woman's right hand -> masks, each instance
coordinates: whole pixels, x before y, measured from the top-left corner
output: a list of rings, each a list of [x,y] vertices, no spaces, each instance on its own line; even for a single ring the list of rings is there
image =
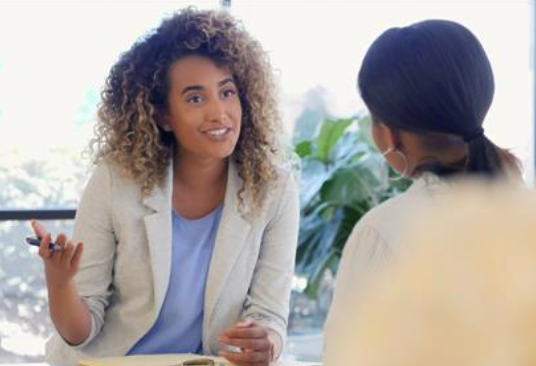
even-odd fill
[[[42,224],[32,219],[31,225],[37,237],[42,240],[39,250],[39,254],[44,262],[46,279],[48,286],[61,287],[69,284],[78,270],[83,249],[83,244],[79,243],[75,246],[64,233],[59,234],[56,239],[56,243],[61,247],[61,250],[50,250],[49,245],[52,241],[51,235]]]
[[[56,237],[56,242],[62,250],[50,250],[49,248],[52,238],[43,225],[36,221],[32,221],[31,224],[36,236],[42,240],[39,250],[39,254],[42,258],[44,263],[51,318],[58,332],[67,343],[74,345],[82,344],[88,338],[91,331],[91,317],[87,306],[78,293],[73,278],[78,271],[83,248],[82,242],[74,246],[64,233],[60,234]]]

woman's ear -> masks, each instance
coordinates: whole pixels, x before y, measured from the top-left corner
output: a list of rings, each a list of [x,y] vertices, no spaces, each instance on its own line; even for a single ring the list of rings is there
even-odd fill
[[[376,144],[380,149],[382,151],[390,149],[400,149],[402,144],[399,130],[384,123],[380,120],[376,118],[373,123],[373,136],[375,140]]]
[[[384,129],[384,135],[387,143],[389,147],[400,150],[403,146],[400,131],[396,128],[389,126],[385,124],[381,124],[383,129]]]

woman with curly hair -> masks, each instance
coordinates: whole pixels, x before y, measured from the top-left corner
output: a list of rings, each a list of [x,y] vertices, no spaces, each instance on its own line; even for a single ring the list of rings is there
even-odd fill
[[[298,193],[293,175],[284,166],[288,157],[279,141],[280,129],[273,79],[266,55],[259,44],[227,13],[188,8],[163,21],[157,29],[135,43],[112,68],[103,92],[93,149],[97,166],[85,190],[78,209],[72,241],[63,233],[55,239],[61,250],[48,250],[52,237],[39,222],[33,222],[34,231],[43,241],[39,252],[44,261],[51,317],[57,331],[47,346],[47,358],[53,363],[74,364],[79,358],[160,353],[190,353],[219,354],[238,365],[267,365],[279,355],[285,338],[299,217]]]

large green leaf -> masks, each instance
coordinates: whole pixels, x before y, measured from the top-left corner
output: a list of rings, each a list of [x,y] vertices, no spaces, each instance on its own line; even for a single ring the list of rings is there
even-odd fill
[[[339,139],[335,147],[332,149],[331,156],[334,164],[339,165],[346,165],[350,161],[355,160],[356,157],[362,156],[374,152],[371,146],[358,139],[356,133],[346,133]]]
[[[313,147],[312,141],[307,140],[299,143],[295,146],[295,151],[297,155],[301,158],[312,155]]]
[[[304,159],[302,165],[300,191],[300,200],[302,208],[308,205],[316,196],[326,180],[330,179],[331,173],[331,168],[316,160],[308,159]]]
[[[355,181],[357,177],[354,169],[343,168],[338,170],[331,180],[328,181],[323,187],[320,193],[322,200],[339,205],[348,202],[348,203],[357,201],[362,199],[362,192],[356,189]]]
[[[324,222],[313,231],[308,233],[302,231],[299,239],[298,246],[297,257],[299,257],[296,268],[299,273],[313,273],[318,266],[319,259],[324,257],[331,249],[332,245],[340,226],[341,220],[341,216],[337,210],[337,214],[332,217],[329,221]],[[316,216],[313,220],[314,224],[319,224],[320,216]]]
[[[321,161],[325,163],[329,162],[330,155],[333,148],[337,143],[339,139],[344,133],[348,126],[352,124],[356,120],[350,119],[339,119],[337,120],[328,120],[323,123],[318,136],[316,137],[315,144],[317,148],[316,151],[316,157]]]

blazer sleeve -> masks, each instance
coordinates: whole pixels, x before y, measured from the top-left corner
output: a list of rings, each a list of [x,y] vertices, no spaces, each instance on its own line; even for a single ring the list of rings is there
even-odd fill
[[[85,189],[76,214],[73,236],[73,241],[84,243],[84,252],[82,256],[79,271],[74,278],[79,294],[89,309],[91,320],[91,329],[89,337],[82,343],[71,347],[76,348],[83,348],[93,340],[102,328],[105,318],[105,309],[107,308],[112,291],[112,281],[114,261],[116,249],[116,240],[113,229],[112,208],[112,178],[111,167],[106,164],[101,164],[96,168]]]
[[[249,318],[269,328],[270,337],[275,346],[274,357],[278,357],[285,342],[292,282],[293,277],[298,234],[299,218],[299,198],[297,185],[293,175],[289,172],[278,199],[278,207],[266,227],[262,241],[258,261],[256,265],[249,291],[242,314],[242,318]]]

